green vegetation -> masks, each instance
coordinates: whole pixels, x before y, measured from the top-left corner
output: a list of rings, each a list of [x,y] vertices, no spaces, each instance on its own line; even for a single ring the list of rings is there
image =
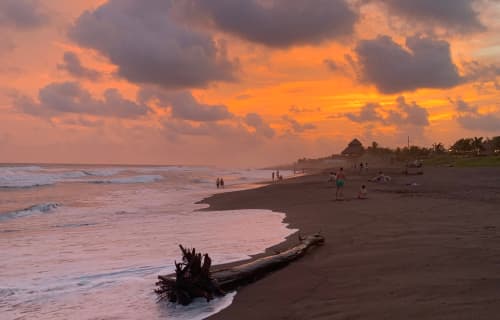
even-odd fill
[[[428,166],[446,166],[469,167],[496,166],[500,166],[500,136],[496,136],[492,138],[477,137],[469,138],[462,138],[458,140],[447,150],[441,142],[434,143],[430,148],[414,146],[393,149],[380,147],[377,142],[372,142],[371,146],[366,149],[367,153],[375,155],[382,155],[389,156],[393,161],[402,162],[421,160]]]
[[[500,166],[500,156],[459,156],[451,154],[447,154],[443,155],[430,157],[424,160],[424,166],[444,166],[467,167],[487,167]]]
[[[398,147],[394,149],[383,147],[377,142],[373,141],[365,150],[360,144],[361,151],[368,155],[387,161],[394,165],[413,163],[414,161],[421,162],[426,166],[444,166],[467,167],[483,167],[500,166],[500,136],[496,136],[491,138],[478,137],[468,138],[462,138],[458,140],[447,149],[442,142],[433,143],[430,147],[411,146],[402,148]],[[347,159],[342,156],[337,155],[333,155],[328,157],[316,159],[312,159],[302,158],[297,161],[297,165],[302,166],[319,166],[328,160],[343,159]]]
[[[481,167],[500,166],[500,156],[485,156],[485,157],[463,158],[457,160],[456,162],[456,166],[459,167]]]

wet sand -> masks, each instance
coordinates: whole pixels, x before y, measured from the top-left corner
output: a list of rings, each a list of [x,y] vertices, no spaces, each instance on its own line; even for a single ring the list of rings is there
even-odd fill
[[[291,228],[300,228],[302,235],[321,231],[327,242],[292,264],[254,283],[240,289],[232,305],[209,319],[460,319],[496,319],[500,313],[500,168],[426,168],[423,176],[404,176],[393,170],[384,172],[394,178],[389,184],[372,184],[366,180],[375,174],[375,170],[362,174],[347,170],[346,201],[335,201],[335,188],[327,182],[328,174],[307,176],[252,190],[219,194],[205,200],[214,210],[259,208],[285,212]],[[364,183],[368,186],[368,200],[356,200],[358,188]],[[298,242],[297,235],[291,235],[287,241],[267,251],[271,252]]]

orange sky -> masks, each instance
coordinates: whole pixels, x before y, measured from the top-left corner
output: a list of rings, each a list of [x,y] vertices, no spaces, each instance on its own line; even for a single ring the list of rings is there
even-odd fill
[[[415,145],[428,146],[439,141],[448,146],[460,137],[500,135],[500,2],[493,0],[443,0],[415,2],[404,0],[333,1],[267,0],[210,1],[190,0],[62,1],[6,0],[0,6],[0,33],[4,42],[0,47],[0,162],[200,164],[240,167],[288,163],[300,157],[319,157],[339,152],[355,136],[367,145],[374,141],[389,147],[405,145],[408,134]]]

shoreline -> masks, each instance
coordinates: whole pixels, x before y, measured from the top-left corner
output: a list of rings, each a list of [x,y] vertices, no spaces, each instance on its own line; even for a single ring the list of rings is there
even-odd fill
[[[499,284],[496,260],[500,255],[500,218],[495,214],[500,203],[500,181],[494,178],[500,176],[499,168],[426,168],[424,176],[401,176],[396,168],[384,173],[394,177],[390,184],[372,184],[365,181],[379,170],[374,168],[361,175],[347,171],[346,201],[333,202],[335,189],[326,182],[327,174],[312,174],[253,189],[216,194],[200,201],[209,205],[208,210],[264,209],[286,213],[284,223],[304,235],[321,231],[326,238],[326,244],[286,267],[240,289],[233,302],[229,307],[214,315],[209,319],[277,319],[281,318],[296,319],[368,318],[461,319],[477,318],[491,319],[500,309],[500,293],[494,284]],[[294,232],[282,242],[250,258],[254,259],[297,243],[297,236]],[[368,184],[369,200],[353,199],[361,183]]]
[[[217,208],[213,207],[212,199],[221,195],[224,195],[249,191],[258,190],[265,188],[277,186],[281,184],[288,183],[297,179],[302,179],[306,177],[318,175],[317,171],[312,173],[304,173],[299,175],[295,175],[284,179],[282,181],[273,183],[273,181],[261,181],[250,184],[245,184],[234,185],[232,186],[250,186],[252,187],[239,189],[239,188],[232,189],[228,188],[221,192],[212,194],[194,203],[207,205],[207,207],[195,210],[199,212],[210,211],[243,210],[252,209],[269,211],[276,213],[284,214],[285,216],[282,222],[292,233],[280,242],[264,249],[263,252],[251,255],[247,259],[231,262],[218,264],[213,266],[214,270],[222,269],[225,268],[240,264],[243,262],[249,262],[257,259],[261,257],[281,250],[289,245],[289,243],[293,243],[293,239],[296,239],[297,233],[300,233],[300,229],[292,227],[287,219],[287,215],[286,212],[264,208],[236,208],[238,209],[230,208]]]

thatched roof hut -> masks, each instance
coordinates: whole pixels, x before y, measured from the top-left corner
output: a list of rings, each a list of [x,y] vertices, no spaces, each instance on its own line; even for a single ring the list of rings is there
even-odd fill
[[[341,154],[345,156],[361,156],[364,152],[365,150],[362,144],[358,139],[354,139],[348,144],[347,148],[344,149]]]

